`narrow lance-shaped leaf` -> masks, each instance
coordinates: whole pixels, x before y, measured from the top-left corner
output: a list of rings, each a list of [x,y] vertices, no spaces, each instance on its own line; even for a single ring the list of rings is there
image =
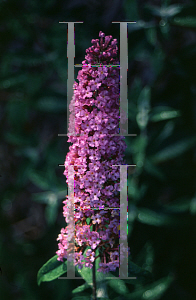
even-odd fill
[[[196,26],[196,18],[192,16],[187,16],[185,17],[175,17],[171,22],[172,25],[183,27],[195,28]]]
[[[87,283],[84,283],[84,284],[78,287],[73,290],[72,291],[73,294],[79,293],[84,291],[86,289],[90,287]]]
[[[124,299],[138,300],[139,299],[146,299],[151,300],[156,299],[160,299],[161,295],[168,289],[171,284],[173,280],[173,277],[169,275],[169,276],[162,278],[159,280],[149,285],[145,286],[145,288],[140,288],[142,287],[137,288],[133,293],[127,294],[123,297],[125,297]],[[116,297],[118,298],[114,298],[114,300],[118,300],[120,298]]]
[[[180,111],[173,109],[170,107],[164,106],[160,106],[152,109],[149,116],[149,120],[153,122],[163,121],[164,120],[171,119],[177,117],[179,117],[181,115]]]
[[[123,280],[120,280],[120,278],[118,279],[112,280],[114,279],[109,280],[108,284],[109,284],[112,289],[117,293],[122,295],[126,295],[124,294],[128,293],[128,287],[127,289],[126,285]]]
[[[172,159],[182,154],[186,151],[188,150],[196,144],[196,137],[190,137],[192,138],[185,139],[175,143],[175,144],[168,146],[153,156],[149,157],[150,160],[154,163],[160,163],[170,159]]]
[[[178,5],[174,4],[167,7],[160,7],[152,5],[146,6],[146,10],[148,10],[153,15],[158,16],[162,18],[169,18],[177,14],[183,9],[183,5]]]
[[[168,214],[159,213],[155,211],[145,208],[139,208],[137,218],[139,222],[150,225],[155,226],[171,225],[171,224],[175,223],[175,220],[171,217],[173,216],[166,215]]]
[[[40,283],[46,281],[51,281],[57,278],[67,272],[67,261],[63,262],[58,261],[57,258],[58,256],[56,255],[49,260],[42,266],[38,272],[37,277],[37,281],[38,285],[42,284]]]
[[[76,269],[78,273],[79,273],[89,286],[92,286],[92,269],[91,269],[88,267],[83,266],[83,268],[81,269],[78,268],[78,266],[76,266]],[[103,281],[105,280],[105,275],[100,272],[96,272],[96,282]],[[96,271],[99,267],[100,257],[99,256],[96,260]],[[87,247],[84,253],[84,257],[87,257],[85,256],[88,249],[92,249],[89,247]],[[98,256],[98,250],[96,250],[96,256]]]

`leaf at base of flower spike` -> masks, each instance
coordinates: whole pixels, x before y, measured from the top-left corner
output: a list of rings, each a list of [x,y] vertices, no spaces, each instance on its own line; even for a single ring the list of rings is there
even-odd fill
[[[67,272],[67,261],[63,262],[58,261],[57,258],[58,256],[56,255],[49,260],[42,266],[38,272],[37,277],[37,281],[38,285],[42,284],[40,283],[46,281],[51,281],[57,278]]]
[[[77,268],[79,267],[77,266],[76,265],[76,270],[79,275],[85,280],[88,285],[92,286],[92,269],[88,268],[90,267],[85,267],[84,264],[82,269]],[[85,254],[88,249],[92,249],[89,247],[87,247],[84,253],[84,257],[86,257]]]
[[[105,300],[105,299],[109,300],[108,293],[107,294],[107,289],[106,278],[104,277],[110,276],[110,272],[108,275],[101,272],[96,272],[97,288],[97,299],[100,300]],[[100,256],[96,261],[96,270],[100,267],[99,264],[101,260],[100,261]],[[98,252],[100,251],[96,250],[96,256],[100,253]]]
[[[83,266],[83,268],[81,269],[78,268],[78,266],[76,266],[76,270],[79,275],[85,280],[88,285],[92,286],[92,269],[91,269],[88,267]],[[103,274],[100,272],[96,272],[96,282],[104,281],[105,280]],[[97,258],[96,261],[96,271],[99,267],[100,258]],[[84,252],[84,257],[86,257],[85,254],[88,249],[91,249],[91,247],[87,247],[85,251]],[[98,249],[97,251],[96,249],[96,254],[95,256],[99,255]]]
[[[108,277],[112,277],[113,275],[110,273],[104,274],[101,272],[97,272],[97,270],[100,266],[99,265],[100,261],[100,257],[99,256],[96,260],[95,267],[96,265],[96,276],[97,294],[97,299],[101,300],[102,299],[108,299],[107,296],[106,278]],[[87,286],[84,285],[82,286],[81,287],[82,290],[88,287],[88,286],[92,287],[93,283],[92,282],[92,269],[91,269],[88,267],[83,266],[82,270],[81,268],[80,270],[76,265],[76,270],[79,275],[86,281]],[[98,256],[99,254],[98,248],[95,253],[95,256]],[[87,247],[84,253],[84,256],[85,258],[85,254],[88,249],[92,249],[89,247]],[[78,290],[74,292],[79,292]]]
[[[79,293],[84,291],[84,290],[89,288],[90,287],[91,289],[91,286],[90,286],[86,283],[78,287],[73,290],[72,291],[73,294]]]
[[[124,295],[129,292],[129,291],[126,286],[126,285],[122,279],[121,281],[119,277],[119,281],[118,279],[112,280],[114,279],[108,281],[109,286],[117,293],[123,295]]]
[[[142,268],[136,264],[131,261],[129,257],[128,259],[128,277],[135,277],[137,278],[127,279],[121,279],[119,276],[119,280],[114,280],[123,282],[122,281],[129,284],[137,284],[141,282],[146,284],[152,282],[152,276],[151,272],[147,271],[147,270]],[[111,272],[110,275],[110,277],[116,277],[120,275],[117,275],[118,271],[116,270],[115,272]],[[121,286],[123,292],[123,287],[121,284]]]

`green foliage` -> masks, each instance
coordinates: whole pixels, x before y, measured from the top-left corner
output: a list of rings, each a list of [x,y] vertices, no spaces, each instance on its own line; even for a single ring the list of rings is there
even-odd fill
[[[46,190],[44,189],[49,189],[49,186],[50,188],[47,178],[43,175],[45,174],[41,174],[41,172],[37,172],[34,170],[29,170],[28,176],[31,181],[37,186],[40,188]]]
[[[80,286],[79,286],[72,291],[73,294],[82,292],[86,289],[90,287],[89,284],[86,283],[84,284]]]
[[[128,276],[131,277],[137,277],[135,278],[137,279],[132,282],[137,281],[141,281],[146,282],[146,280],[150,280],[151,282],[152,278],[152,274],[148,271],[140,267],[134,263],[129,259],[128,266]],[[126,279],[125,282],[130,283],[130,280],[128,279]]]
[[[163,162],[167,160],[172,159],[182,154],[186,151],[188,151],[191,147],[195,146],[196,142],[196,138],[195,136],[193,137],[187,138],[165,148],[158,153],[151,157],[150,158],[153,162],[155,164]]]
[[[171,276],[167,276],[169,277],[165,277],[157,281],[152,284],[147,286],[144,288],[139,288],[134,292],[130,294],[125,295],[125,299],[131,299],[135,300],[140,299],[149,299],[153,300],[156,299],[160,299],[161,297],[171,284],[173,280],[173,277]],[[119,298],[114,298],[114,300],[116,300]]]
[[[160,107],[156,107],[152,110],[150,118],[150,121],[154,122],[170,119],[177,117],[179,117],[181,115],[179,111],[169,108],[171,107],[166,107],[158,106]]]
[[[120,280],[116,279],[115,280],[113,279],[111,280],[109,280],[108,283],[111,288],[117,293],[122,295],[126,295],[124,294],[128,293],[128,288],[127,288],[125,283],[121,280],[119,279]]]
[[[195,28],[196,26],[196,17],[193,17],[189,16],[187,17],[182,18],[178,17],[174,18],[174,20],[172,20],[172,24],[175,25],[184,27]]]
[[[1,35],[0,60],[0,134],[1,138],[0,153],[0,176],[1,184],[0,223],[2,231],[0,235],[0,251],[2,276],[0,282],[1,298],[21,300],[32,299],[91,299],[92,287],[92,271],[86,268],[80,273],[76,270],[80,280],[55,280],[67,265],[58,262],[54,256],[39,271],[39,287],[34,281],[45,256],[52,257],[58,248],[56,239],[61,227],[66,226],[62,213],[62,202],[67,194],[67,185],[63,174],[64,168],[57,165],[63,164],[69,148],[66,137],[58,137],[58,134],[67,134],[67,77],[68,71],[67,52],[67,25],[57,23],[61,21],[83,21],[83,24],[75,24],[75,64],[80,64],[84,58],[86,48],[91,47],[91,39],[96,38],[100,30],[120,41],[119,24],[110,23],[117,20],[137,21],[128,25],[128,119],[129,133],[138,135],[126,137],[127,148],[125,153],[126,164],[137,164],[128,168],[128,241],[131,251],[129,262],[129,276],[138,278],[135,280],[105,279],[109,277],[118,277],[117,273],[110,272],[106,277],[97,272],[98,287],[108,299],[150,299],[173,300],[196,299],[195,286],[195,244],[196,206],[195,173],[195,68],[194,63],[196,52],[195,41],[196,7],[194,1],[175,3],[167,0],[155,5],[150,1],[146,3],[133,0],[121,1],[114,1],[112,8],[106,2],[94,1],[23,1],[10,1],[0,1]],[[80,68],[75,68],[74,72],[75,79]],[[81,277],[86,281],[81,284]],[[176,274],[173,280],[171,274]],[[46,284],[40,285],[43,280]]]
[[[166,7],[161,7],[150,5],[151,6],[146,6],[146,9],[149,10],[152,15],[161,17],[162,18],[169,18],[175,16],[177,14],[182,10],[184,6],[183,5],[175,4],[174,5],[170,5]]]
[[[37,277],[37,281],[38,285],[42,284],[40,283],[46,281],[51,281],[58,278],[59,277],[67,272],[67,263],[66,261],[64,262],[57,261],[57,255],[56,255],[49,260],[42,266],[38,272]]]
[[[173,217],[166,214],[160,213],[158,213],[149,209],[143,208],[139,208],[138,211],[137,219],[142,223],[154,226],[161,226],[165,225],[170,226],[174,223],[175,223],[175,219]]]
[[[76,266],[76,270],[79,275],[84,279],[89,286],[92,286],[92,269],[91,269],[88,267],[83,266],[83,268],[81,269],[78,268],[78,266]],[[105,280],[105,276],[101,272],[97,272],[96,275],[96,282],[104,281]],[[96,269],[100,268],[99,267],[100,257],[96,259]],[[89,247],[88,246],[84,252],[84,257],[86,257],[85,255],[87,250],[91,248]],[[98,254],[98,250],[96,250],[95,256],[99,255]]]

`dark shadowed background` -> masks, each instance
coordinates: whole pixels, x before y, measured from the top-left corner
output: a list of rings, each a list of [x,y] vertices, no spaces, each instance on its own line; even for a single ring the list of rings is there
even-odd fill
[[[107,287],[110,299],[131,299],[192,300],[196,299],[195,279],[196,275],[196,135],[196,101],[195,71],[196,39],[196,7],[193,1],[152,1],[134,0],[128,1],[114,0],[100,1],[86,0],[60,1],[50,0],[41,1],[35,0],[0,0],[0,176],[0,299],[32,300],[53,299],[88,299],[90,290],[78,294],[78,298],[72,293],[73,289],[82,284],[83,280],[57,280],[37,285],[37,273],[43,264],[53,256],[58,249],[56,239],[65,223],[62,213],[62,202],[67,194],[67,185],[63,174],[64,168],[57,165],[64,163],[68,148],[67,137],[58,137],[58,133],[67,133],[67,24],[59,24],[59,21],[83,21],[84,23],[75,25],[75,63],[80,64],[84,60],[85,49],[91,46],[91,39],[97,39],[100,31],[119,39],[119,24],[112,24],[111,21],[136,21],[136,24],[128,24],[128,69],[129,133],[136,133],[138,137],[126,137],[127,148],[126,153],[127,164],[137,164],[135,168],[129,167],[128,185],[129,207],[129,231],[128,236],[131,253],[131,260],[145,270],[152,272],[152,282],[139,281],[126,283],[129,293],[125,295],[113,286]],[[75,68],[75,79],[79,69]]]

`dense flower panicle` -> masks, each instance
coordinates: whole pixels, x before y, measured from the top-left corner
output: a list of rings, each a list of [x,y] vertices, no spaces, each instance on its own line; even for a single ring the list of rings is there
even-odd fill
[[[74,83],[74,94],[69,108],[71,112],[69,123],[69,137],[68,142],[74,143],[69,147],[69,151],[66,157],[64,174],[67,178],[66,182],[70,186],[70,179],[68,177],[68,165],[74,165],[74,195],[68,196],[64,202],[63,214],[67,223],[69,220],[69,210],[68,205],[71,200],[75,205],[74,223],[75,221],[75,232],[68,235],[69,224],[65,229],[62,229],[58,237],[58,260],[63,261],[63,258],[67,258],[68,241],[74,234],[75,240],[75,264],[80,268],[84,266],[92,268],[92,264],[95,259],[95,251],[99,248],[101,261],[99,271],[103,272],[114,271],[119,265],[119,233],[118,228],[120,217],[119,210],[108,209],[104,211],[104,208],[120,208],[120,167],[111,165],[122,165],[126,163],[123,158],[126,146],[123,136],[113,136],[111,135],[119,133],[119,87],[119,67],[107,67],[103,65],[120,65],[117,56],[117,39],[112,40],[112,36],[106,36],[101,30],[99,34],[100,39],[92,39],[93,46],[87,49],[85,59],[82,63],[82,70],[79,71],[77,78],[80,81]],[[87,247],[91,247],[87,250],[85,258],[83,255]],[[100,64],[100,67],[93,67],[94,64]],[[87,224],[86,218],[90,218],[90,223]],[[74,131],[78,136],[73,135]]]

